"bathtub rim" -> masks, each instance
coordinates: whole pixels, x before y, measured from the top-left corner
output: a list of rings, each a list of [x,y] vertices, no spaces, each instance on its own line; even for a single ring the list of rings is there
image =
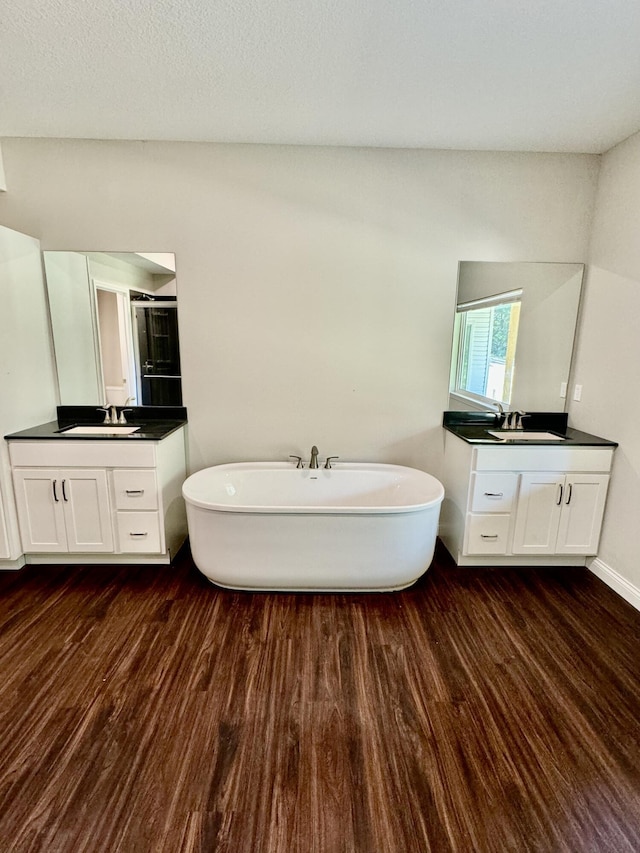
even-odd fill
[[[207,467],[191,474],[182,484],[182,494],[186,503],[194,507],[215,512],[263,514],[321,515],[344,515],[365,514],[376,515],[420,512],[441,505],[445,495],[444,486],[435,476],[419,469],[406,466],[387,463],[349,462],[334,463],[331,469],[298,469],[289,462],[266,462],[248,462],[226,463]],[[319,476],[330,476],[340,471],[359,470],[406,473],[411,475],[428,478],[430,486],[435,489],[436,494],[428,500],[418,503],[395,505],[381,505],[343,506],[334,504],[322,505],[293,505],[283,504],[271,506],[249,504],[245,505],[225,504],[203,500],[188,493],[188,482],[204,472],[215,471],[245,471],[254,469],[265,470],[286,470],[299,473],[312,471]]]

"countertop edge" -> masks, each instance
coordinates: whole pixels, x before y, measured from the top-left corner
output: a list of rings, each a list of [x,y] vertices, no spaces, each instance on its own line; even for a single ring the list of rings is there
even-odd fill
[[[181,420],[166,421],[158,420],[138,424],[134,421],[127,422],[129,426],[140,426],[140,431],[124,435],[68,434],[63,431],[69,427],[83,424],[79,421],[62,424],[58,421],[53,421],[8,434],[3,436],[6,441],[76,441],[121,442],[160,441],[187,424],[187,420]]]
[[[489,428],[495,429],[495,425],[483,426],[475,424],[443,424],[443,429],[471,445],[486,447],[545,447],[549,448],[566,447],[619,447],[617,442],[602,438],[570,427],[566,428],[564,436],[557,441],[544,440],[544,441],[510,439],[506,441],[491,437],[486,434]],[[551,430],[560,434],[560,430]]]

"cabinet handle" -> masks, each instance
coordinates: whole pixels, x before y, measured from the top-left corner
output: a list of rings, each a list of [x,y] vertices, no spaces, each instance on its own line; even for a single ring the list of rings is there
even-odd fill
[[[65,486],[65,482],[66,482],[63,478],[62,483],[62,488],[63,498],[65,502],[68,502],[68,499],[66,493]]]
[[[148,536],[148,532],[131,532],[130,531],[129,536],[133,538],[140,537],[144,537]]]
[[[559,483],[558,485],[559,489],[558,496],[556,503],[558,506],[562,504],[563,492],[563,484]]]
[[[566,505],[569,505],[571,501],[572,495],[572,485],[573,484],[569,483],[567,489],[567,494]]]
[[[56,485],[57,485],[57,480],[53,480],[52,485],[54,500],[55,502],[59,502],[59,498],[58,500]]]
[[[483,496],[500,498],[504,496],[504,492],[496,493],[485,492]]]
[[[483,539],[487,539],[494,540],[499,538],[497,534],[491,534],[493,535],[485,534],[481,534],[481,538]]]
[[[128,495],[143,495],[145,490],[143,489],[126,489],[125,492]]]

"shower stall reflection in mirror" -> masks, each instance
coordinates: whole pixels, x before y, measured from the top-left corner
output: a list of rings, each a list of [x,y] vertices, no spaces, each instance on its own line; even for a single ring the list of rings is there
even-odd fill
[[[132,292],[132,307],[134,323],[134,335],[139,404],[147,406],[182,406],[181,373],[178,333],[177,304],[175,298],[158,298]]]

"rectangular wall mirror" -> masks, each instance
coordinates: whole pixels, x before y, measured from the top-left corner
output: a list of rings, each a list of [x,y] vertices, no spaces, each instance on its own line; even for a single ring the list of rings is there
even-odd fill
[[[465,262],[459,263],[457,296],[450,375],[449,409],[454,410],[497,410],[499,403],[507,410],[540,411],[560,411],[565,410],[584,269],[583,263],[511,262]]]
[[[43,255],[61,405],[113,405],[159,406],[183,405],[178,332],[175,256],[171,253],[138,253],[45,251]]]

